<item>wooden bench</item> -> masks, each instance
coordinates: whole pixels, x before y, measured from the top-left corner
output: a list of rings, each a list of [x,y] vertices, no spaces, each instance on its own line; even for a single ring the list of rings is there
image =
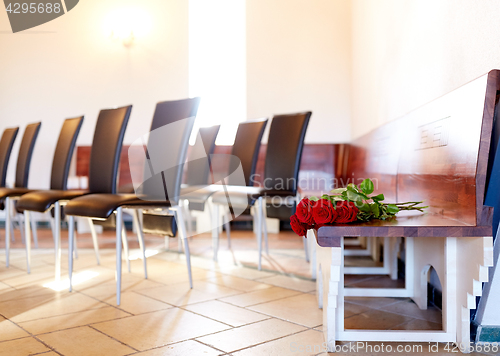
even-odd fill
[[[454,342],[468,349],[470,338],[470,310],[476,307],[476,296],[481,295],[482,285],[488,278],[488,267],[493,264],[492,208],[484,205],[485,190],[495,106],[500,92],[500,71],[495,70],[463,86],[444,96],[376,129],[349,144],[348,155],[341,158],[346,162],[344,176],[357,184],[367,177],[374,181],[377,192],[385,194],[385,202],[423,201],[429,206],[425,214],[417,212],[401,212],[394,221],[375,221],[323,227],[317,233],[310,229],[308,235],[316,254],[318,302],[323,309],[324,333],[330,351],[335,351],[335,340],[344,341]],[[358,295],[411,297],[422,310],[427,307],[427,272],[431,265],[436,270],[443,288],[443,331],[424,331],[344,330],[344,296]],[[389,291],[385,289],[366,291],[344,288],[343,277],[344,236],[384,237],[392,246],[398,238],[405,241],[405,288]]]

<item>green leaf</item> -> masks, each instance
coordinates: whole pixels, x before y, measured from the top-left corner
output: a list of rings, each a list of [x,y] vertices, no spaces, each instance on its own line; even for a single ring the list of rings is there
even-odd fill
[[[347,193],[347,198],[352,201],[362,202],[363,201],[363,197],[359,194],[350,190],[348,190]]]
[[[336,188],[338,189],[331,190],[331,194],[332,193],[335,195],[341,194],[347,189],[345,188]]]
[[[376,218],[378,218],[380,216],[380,212],[379,205],[376,203],[372,203],[374,204],[370,204],[370,207],[371,211]]]
[[[366,179],[360,184],[359,188],[366,194],[370,194],[373,193],[374,189],[374,185],[372,181],[370,179]]]
[[[318,201],[319,199],[319,198],[315,196],[312,196],[308,199],[311,201]]]
[[[378,195],[370,197],[370,199],[371,199],[376,202],[383,201],[385,198],[383,194],[378,194]]]
[[[357,186],[355,184],[351,183],[347,185],[346,190],[356,192],[356,193],[359,192]]]
[[[371,208],[369,204],[364,203],[359,206],[358,205],[358,209],[362,212],[367,213],[371,213]]]
[[[390,214],[397,214],[399,212],[399,208],[396,205],[392,204],[388,204],[387,207],[387,212]]]

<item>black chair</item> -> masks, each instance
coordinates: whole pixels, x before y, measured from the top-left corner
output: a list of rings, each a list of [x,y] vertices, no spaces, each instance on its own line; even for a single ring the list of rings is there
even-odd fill
[[[214,153],[216,139],[221,125],[200,128],[196,140],[189,153],[186,172],[186,184],[181,184],[181,193],[191,186],[208,185],[210,169],[209,157]],[[165,237],[166,247],[169,248],[169,237],[175,237],[177,230],[174,216],[170,215],[165,215],[153,212],[145,212],[143,215],[143,232],[147,234],[161,235]],[[193,219],[187,203],[183,205],[184,210],[188,235],[192,236],[192,223]],[[179,252],[182,252],[182,240],[179,238]]]
[[[122,234],[123,208],[134,209],[134,223],[143,242],[142,227],[140,223],[138,209],[163,208],[175,213],[182,237],[184,241],[188,272],[191,288],[192,282],[189,250],[182,210],[178,204],[183,171],[190,136],[199,104],[199,98],[158,103],[154,114],[146,152],[140,147],[146,160],[144,172],[144,180],[140,186],[135,187],[137,194],[118,194],[108,193],[103,189],[97,194],[92,194],[73,199],[66,205],[65,210],[70,217],[69,244],[69,251],[72,251],[74,229],[72,224],[76,215],[96,219],[106,219],[112,214],[116,214],[116,249],[117,305],[120,305],[122,264],[121,253],[122,247],[121,240]],[[69,266],[70,292],[72,287],[73,255],[69,252]],[[146,273],[146,259],[144,247],[142,250],[142,256]],[[142,138],[138,138],[138,143],[142,142]]]
[[[259,255],[258,268],[261,269],[262,242],[262,229],[264,228],[266,244],[266,251],[268,251],[267,240],[267,230],[265,226],[264,202],[270,200],[276,206],[276,196],[280,202],[296,204],[299,200],[298,193],[298,177],[305,135],[311,114],[311,112],[283,115],[277,115],[273,117],[268,140],[265,167],[264,186],[259,188],[253,187],[229,187],[229,195],[221,191],[211,196],[214,207],[221,206],[235,208],[244,208],[255,205],[255,219],[258,225],[257,234]],[[228,232],[229,226],[225,225]]]
[[[71,118],[65,120],[61,129],[53,158],[51,176],[50,189],[67,190],[67,181],[72,157],[77,138],[83,122],[83,116]],[[27,272],[30,273],[31,252],[31,228],[29,211],[24,211],[26,235]],[[56,251],[60,251],[60,221],[61,215],[59,211],[59,214],[54,214],[55,221],[54,236],[55,247]],[[56,258],[56,270],[60,271],[60,264],[57,263],[60,259]],[[17,204],[17,208],[23,204],[20,201],[24,195],[19,198]],[[31,190],[27,194],[35,192]]]
[[[5,129],[0,140],[0,188],[4,188],[6,185],[6,180],[8,165],[10,158],[13,146],[19,130],[19,127],[9,128]],[[0,210],[4,210],[4,202],[0,202]]]
[[[127,106],[122,108],[101,110],[98,117],[94,134],[90,158],[89,191],[77,190],[66,190],[67,177],[71,155],[66,155],[64,151],[57,150],[54,159],[61,163],[52,166],[51,190],[36,191],[23,195],[16,206],[18,210],[25,212],[26,222],[30,216],[29,212],[46,212],[53,209],[55,218],[56,262],[56,280],[60,279],[61,254],[60,233],[60,220],[63,206],[71,199],[90,193],[105,191],[116,192],[117,173],[123,138],[130,114],[132,106]],[[74,147],[74,142],[64,139],[61,143],[61,147]],[[95,249],[97,245],[96,237],[93,236]],[[76,120],[69,129],[75,129]],[[70,229],[74,227],[74,223],[70,221]],[[26,240],[28,241],[29,230],[27,230]]]
[[[17,160],[15,183],[13,188],[0,188],[0,202],[5,206],[6,218],[5,226],[6,234],[5,238],[6,248],[6,266],[9,267],[9,259],[12,222],[11,221],[12,201],[17,199],[21,196],[31,191],[27,187],[31,160],[34,147],[41,126],[41,122],[27,125],[21,143]]]
[[[0,187],[3,188],[6,186],[6,180],[8,165],[13,146],[19,130],[19,127],[9,128],[5,129],[0,140]]]
[[[246,121],[239,124],[235,138],[234,144],[231,151],[231,155],[212,155],[211,162],[214,177],[212,183],[216,183],[222,179],[226,181],[224,185],[213,184],[209,186],[205,185],[191,186],[181,191],[183,199],[189,201],[189,209],[203,211],[207,202],[209,212],[212,212],[212,241],[214,253],[213,259],[216,261],[219,241],[218,236],[218,226],[214,226],[214,219],[218,219],[218,211],[213,208],[210,197],[217,192],[225,191],[228,186],[239,184],[243,181],[249,186],[253,185],[253,179],[257,163],[262,138],[268,119],[259,119]],[[242,170],[242,176],[236,176],[229,174],[234,171],[239,164]],[[228,232],[229,219],[226,216],[224,223]],[[221,168],[216,167],[218,164],[228,170],[221,171]],[[230,247],[230,239],[228,236],[228,244]]]

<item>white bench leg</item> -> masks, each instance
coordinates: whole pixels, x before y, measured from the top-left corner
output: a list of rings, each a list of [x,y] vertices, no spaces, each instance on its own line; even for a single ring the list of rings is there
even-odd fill
[[[318,286],[317,290],[318,298],[323,309],[323,331],[329,352],[334,352],[338,330],[343,330],[343,296],[338,294],[343,288],[343,279],[342,266],[343,262],[342,247],[337,247],[327,248],[316,246],[317,263],[319,272],[317,280]]]

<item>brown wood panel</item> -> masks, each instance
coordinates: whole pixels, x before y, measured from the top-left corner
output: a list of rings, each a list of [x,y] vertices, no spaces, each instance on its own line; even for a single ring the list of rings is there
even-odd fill
[[[306,144],[304,148],[301,164],[301,176],[306,176],[301,181],[301,188],[307,191],[309,186],[314,186],[314,172],[327,173],[330,181],[336,176],[340,177],[345,170],[343,166],[344,162],[344,151],[348,145],[340,144]],[[126,186],[132,184],[130,169],[142,174],[142,161],[133,161],[129,163],[128,156],[129,145],[124,145],[122,151],[120,162],[119,187]],[[89,166],[89,162],[91,146],[77,146],[76,171],[77,176],[88,176]],[[259,156],[256,168],[255,183],[262,184],[264,180],[264,170],[267,145],[262,145],[259,152]],[[230,154],[232,146],[216,146],[214,154]],[[227,167],[215,167],[216,169],[227,170]]]
[[[399,119],[382,126],[353,142],[348,151],[346,177],[378,179],[378,191],[383,192],[390,201],[394,197],[396,202],[424,200],[429,207],[425,214],[414,212],[399,213],[397,218],[386,221],[375,220],[370,222],[322,227],[318,233],[318,243],[322,246],[337,246],[342,236],[488,236],[492,235],[491,227],[492,209],[483,205],[494,111],[500,89],[500,71],[494,70],[487,75],[469,83],[448,94],[421,107]]]

